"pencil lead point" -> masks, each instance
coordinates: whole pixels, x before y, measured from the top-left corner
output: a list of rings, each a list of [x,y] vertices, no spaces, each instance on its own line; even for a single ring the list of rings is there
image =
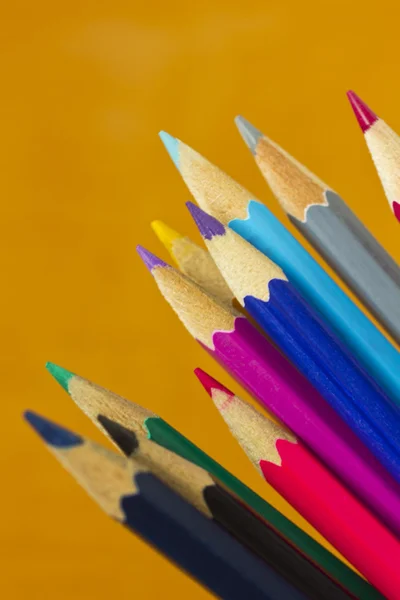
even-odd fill
[[[366,133],[369,129],[378,119],[377,115],[352,91],[350,89],[347,94],[349,100],[357,120],[363,132]]]
[[[82,444],[83,440],[81,437],[70,431],[48,420],[34,412],[30,411],[27,411],[23,414],[25,419],[46,443],[52,446],[60,448],[67,448]]]
[[[399,222],[400,222],[400,204],[395,201],[394,201],[392,205],[393,210],[394,214]]]
[[[214,389],[219,390],[223,392],[232,397],[235,395],[227,388],[200,368],[197,368],[193,371],[206,391],[212,398],[212,392]]]
[[[69,394],[69,387],[68,385],[70,380],[75,374],[51,362],[47,362],[45,366],[48,371],[64,389]]]
[[[134,432],[128,429],[116,422],[103,415],[98,415],[97,419],[115,443],[126,456],[132,455],[139,446],[138,440]]]
[[[159,136],[171,158],[178,170],[180,169],[179,160],[179,140],[164,131],[160,131]]]
[[[138,245],[136,249],[139,255],[142,259],[149,271],[152,272],[154,268],[159,267],[167,267],[168,265],[164,261],[153,254],[142,246]]]
[[[256,150],[259,139],[264,135],[257,129],[248,121],[242,116],[237,116],[235,119],[235,123],[243,139],[253,154],[256,154]]]
[[[186,205],[198,228],[201,234],[204,239],[209,240],[216,236],[225,234],[225,227],[216,219],[202,210],[198,206],[191,202],[187,202]]]
[[[160,220],[155,220],[150,224],[153,230],[157,237],[166,248],[168,252],[172,255],[173,253],[173,245],[176,240],[182,238],[183,236]]]

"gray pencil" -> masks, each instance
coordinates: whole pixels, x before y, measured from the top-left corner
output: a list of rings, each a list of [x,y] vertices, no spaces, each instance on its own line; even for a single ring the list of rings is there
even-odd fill
[[[242,117],[237,117],[236,123],[242,136],[254,155],[256,162],[275,195],[291,221],[364,304],[396,341],[400,343],[400,268],[340,197],[325,184],[275,143],[266,137]]]

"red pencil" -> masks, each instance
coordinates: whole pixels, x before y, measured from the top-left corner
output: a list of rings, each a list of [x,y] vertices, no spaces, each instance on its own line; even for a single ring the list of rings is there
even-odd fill
[[[261,472],[265,479],[359,570],[367,579],[389,599],[400,599],[400,571],[399,567],[400,543],[380,521],[362,505],[360,501],[345,488],[292,433],[268,419],[200,369],[196,369],[196,374],[210,395],[229,428],[244,450],[251,461]]]
[[[400,223],[400,137],[381,119],[351,90],[347,94],[352,107],[358,122],[364,134],[365,139],[386,195],[394,214]]]

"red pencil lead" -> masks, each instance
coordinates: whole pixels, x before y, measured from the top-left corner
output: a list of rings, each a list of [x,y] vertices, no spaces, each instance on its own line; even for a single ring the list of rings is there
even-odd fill
[[[399,222],[400,222],[400,204],[395,201],[394,201],[392,206],[394,214]]]
[[[233,397],[234,395],[233,393],[219,382],[212,377],[201,369],[197,368],[193,371],[209,395],[212,396],[212,390],[215,389],[219,390]]]
[[[352,107],[358,122],[363,132],[365,134],[368,130],[378,119],[377,115],[352,91],[350,89],[347,93],[348,98]]]

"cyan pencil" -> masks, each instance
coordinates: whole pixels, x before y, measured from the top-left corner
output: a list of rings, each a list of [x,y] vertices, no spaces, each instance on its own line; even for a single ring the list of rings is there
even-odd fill
[[[282,268],[295,286],[303,296],[320,314],[326,323],[330,324],[338,336],[349,348],[359,361],[391,398],[400,404],[400,354],[396,349],[329,276],[323,269],[268,209],[248,191],[218,168],[188,146],[163,132],[162,139],[171,157],[199,206],[247,240]]]

